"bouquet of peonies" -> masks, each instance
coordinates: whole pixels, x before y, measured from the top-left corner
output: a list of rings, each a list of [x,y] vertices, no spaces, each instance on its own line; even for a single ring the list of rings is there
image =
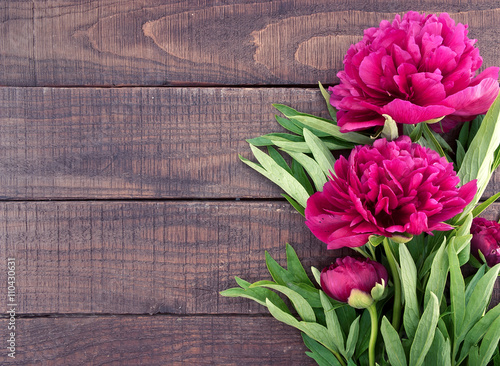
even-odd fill
[[[287,269],[283,268],[266,253],[266,263],[273,280],[250,283],[236,277],[239,287],[221,292],[225,296],[250,298],[265,306],[275,318],[300,330],[311,357],[320,365],[474,365],[500,364],[500,305],[489,304],[500,267],[500,224],[476,217],[499,197],[500,193],[481,203],[480,199],[493,173],[500,164],[500,106],[498,76],[499,69],[491,67],[475,76],[482,63],[475,41],[467,38],[467,26],[455,23],[447,14],[431,15],[410,12],[365,31],[363,40],[351,47],[344,58],[345,69],[338,74],[340,84],[329,88],[330,94],[319,84],[332,119],[325,119],[302,113],[283,105],[275,106],[285,117],[276,116],[278,123],[292,133],[274,133],[248,140],[258,164],[242,158],[245,163],[281,187],[285,197],[305,218],[305,223],[314,235],[331,249],[351,247],[357,255],[340,258],[323,270],[311,269],[316,284],[310,279],[291,246],[286,245]],[[331,151],[350,149],[350,153],[335,159]],[[275,147],[291,157],[290,166]],[[258,146],[268,148],[266,155]]]

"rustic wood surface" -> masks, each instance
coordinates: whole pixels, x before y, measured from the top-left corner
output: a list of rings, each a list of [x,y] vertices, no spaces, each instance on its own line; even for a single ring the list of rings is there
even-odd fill
[[[332,252],[310,234],[302,219],[281,197],[279,189],[239,161],[238,155],[252,156],[245,139],[280,130],[271,103],[283,103],[306,113],[327,116],[323,100],[316,87],[318,80],[327,85],[335,84],[346,48],[361,38],[363,30],[406,10],[450,13],[453,18],[470,26],[469,37],[477,39],[485,67],[497,65],[500,57],[500,5],[492,0],[435,2],[430,0],[264,1],[144,1],[130,0],[68,1],[19,0],[0,3],[0,284],[6,289],[7,275],[6,258],[16,257],[17,314],[16,359],[7,358],[8,321],[5,297],[2,293],[0,324],[0,365],[313,365],[297,331],[274,320],[262,307],[248,300],[219,297],[218,292],[234,285],[234,275],[252,281],[269,278],[263,261],[265,250],[284,265],[284,243],[292,243],[306,266],[322,267],[348,250]],[[485,194],[485,199],[500,190],[500,173],[496,174]],[[483,216],[498,220],[500,204],[494,204]],[[492,301],[500,301],[498,283]]]

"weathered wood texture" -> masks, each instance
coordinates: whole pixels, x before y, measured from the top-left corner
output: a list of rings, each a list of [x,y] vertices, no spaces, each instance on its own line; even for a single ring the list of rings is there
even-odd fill
[[[303,111],[323,115],[327,109],[318,89],[170,88],[127,88],[109,89],[79,88],[0,88],[0,172],[0,197],[8,199],[89,198],[190,198],[280,197],[279,189],[239,161],[238,154],[251,157],[246,139],[270,132],[284,131],[274,119],[275,110],[271,103],[285,103]]]
[[[275,2],[257,1],[249,3],[235,0],[230,6],[221,1],[211,2],[209,7],[205,1],[172,1],[168,2],[127,0],[119,2],[108,0],[78,2],[68,0],[46,1],[5,1],[0,10],[0,85],[22,86],[77,85],[184,85],[196,83],[219,85],[296,84],[336,83],[336,72],[342,68],[343,57],[350,44],[359,41],[365,28],[377,26],[382,19],[392,19],[396,12],[401,13],[411,10],[430,12],[449,12],[457,21],[470,24],[470,37],[478,39],[485,66],[497,65],[500,54],[500,43],[497,33],[500,11],[498,2],[493,0],[468,2],[457,0],[438,2],[429,0],[375,1],[356,0],[331,2],[327,0],[301,1],[284,0]]]
[[[0,88],[0,197],[4,199],[53,199],[186,198],[281,198],[279,188],[239,161],[238,154],[251,158],[251,153],[245,139],[267,133],[284,131],[274,119],[275,110],[271,103],[284,103],[304,112],[326,117],[325,103],[317,89],[279,88],[122,88],[115,89],[78,88]],[[485,195],[490,196],[500,190],[500,172],[493,179]]]
[[[324,244],[314,238],[305,225],[303,218],[285,203],[208,202],[8,202],[0,204],[0,211],[3,217],[0,226],[0,258],[15,257],[19,314],[62,314],[66,313],[95,314],[151,314],[158,313],[181,314],[254,314],[268,311],[248,299],[230,299],[219,296],[217,292],[235,286],[234,275],[239,276],[251,282],[270,278],[264,263],[265,250],[285,266],[284,246],[287,241],[294,246],[308,271],[311,265],[322,268],[332,262],[335,256],[345,255],[351,251],[327,251]],[[496,204],[485,213],[486,218],[497,219],[500,205]],[[7,270],[0,272],[0,283],[6,283]],[[496,291],[493,302],[500,301],[500,293]]]
[[[218,291],[237,286],[233,276],[239,276],[251,282],[271,278],[265,266],[264,255],[266,250],[277,260],[285,266],[285,243],[292,243],[308,271],[311,265],[323,268],[343,251],[327,251],[325,245],[316,239],[305,225],[303,217],[285,203],[210,202],[9,202],[0,204],[0,258],[16,258],[18,303],[18,312],[24,314],[100,313],[109,314],[148,314],[161,313],[180,314],[267,313],[263,307],[245,299],[230,299],[219,296]],[[0,272],[0,283],[6,283],[7,270]]]
[[[15,359],[11,359],[6,356],[6,347],[2,347],[0,358],[2,365],[90,365],[166,365],[170,366],[185,365],[232,365],[236,366],[273,365],[315,365],[314,361],[304,354],[306,350],[298,331],[269,317],[227,316],[208,317],[156,316],[102,316],[96,317],[16,318],[16,336],[17,350]],[[7,338],[7,320],[0,318],[0,335],[5,345]]]

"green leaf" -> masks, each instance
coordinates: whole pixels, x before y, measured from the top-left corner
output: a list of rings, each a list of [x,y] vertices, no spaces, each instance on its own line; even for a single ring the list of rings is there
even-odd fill
[[[465,122],[462,126],[462,127],[459,134],[458,140],[460,143],[464,148],[468,147],[468,140],[469,136],[470,122]]]
[[[366,308],[361,315],[360,324],[360,329],[354,357],[358,360],[362,354],[368,349],[371,330],[371,318],[368,310]]]
[[[485,201],[480,204],[473,209],[472,212],[473,217],[477,217],[478,216],[487,208],[493,203],[500,197],[500,192],[499,192],[494,195],[490,197]]]
[[[277,294],[272,291],[265,288],[249,288],[250,283],[243,281],[246,283],[245,288],[231,288],[220,292],[221,295],[227,297],[241,297],[250,299],[266,307],[266,299],[270,299],[279,309],[287,313],[290,313],[289,309],[281,298]],[[239,283],[244,280],[238,279],[240,282]]]
[[[429,145],[434,151],[438,152],[441,157],[445,157],[446,156],[444,151],[442,147],[436,138],[434,134],[430,129],[427,123],[423,123],[423,134]]]
[[[299,112],[292,108],[288,106],[279,104],[273,104],[273,106],[286,116],[285,117],[289,118],[292,123],[298,128],[300,128],[301,132],[297,134],[300,134],[301,136],[303,128],[306,126],[294,117],[300,116],[309,117],[321,120],[326,122],[330,124],[335,124],[335,122],[330,120],[319,117],[312,115]],[[329,134],[313,128],[311,128],[311,132],[312,132],[319,137],[323,137],[332,136]]]
[[[265,176],[279,186],[298,203],[305,208],[309,195],[305,189],[292,175],[282,168],[269,156],[252,145],[250,145],[252,152],[262,167],[260,168],[255,164],[241,157],[241,160]]]
[[[255,146],[269,146],[274,144],[273,140],[277,141],[296,142],[304,142],[304,139],[300,136],[290,134],[286,133],[272,133],[264,135],[258,137],[245,140],[249,143]]]
[[[337,359],[332,352],[322,345],[304,333],[301,333],[304,343],[311,352],[306,352],[307,355],[315,360],[318,366],[341,366],[340,362]]]
[[[486,365],[490,360],[498,346],[500,338],[500,316],[495,319],[495,320],[490,327],[484,336],[479,350],[479,365]]]
[[[320,273],[320,272],[316,267],[312,266],[311,269],[311,271],[318,285],[321,286]]]
[[[459,333],[464,319],[465,305],[465,285],[458,258],[456,251],[455,252],[454,238],[451,238],[448,247],[448,253],[450,276],[450,293],[451,311],[453,320],[454,336],[454,340],[458,339]]]
[[[382,243],[385,237],[380,235],[370,235],[369,238],[369,243],[373,246],[375,247]]]
[[[417,272],[415,264],[411,255],[407,248],[403,243],[399,247],[401,270],[401,282],[404,294],[405,304],[403,319],[405,330],[409,339],[413,339],[417,328],[420,317],[419,305],[417,299]]]
[[[269,156],[281,167],[286,170],[289,174],[293,174],[290,168],[284,159],[278,151],[276,151],[273,147],[269,146],[267,147]]]
[[[384,315],[382,321],[380,330],[382,335],[389,360],[392,366],[407,366],[407,362],[405,353],[402,345],[401,340],[396,330],[392,326]]]
[[[305,140],[307,144],[311,150],[314,158],[323,171],[327,178],[334,170],[335,159],[330,151],[320,139],[307,129],[304,129],[303,133]]]
[[[419,141],[422,136],[422,123],[418,123],[411,133],[409,135],[413,143]]]
[[[436,328],[439,318],[439,301],[434,293],[430,292],[430,300],[429,300],[418,325],[415,335],[415,337],[410,350],[410,359],[409,366],[418,366],[422,365],[433,341]]]
[[[294,274],[296,281],[310,286],[314,287],[313,282],[309,278],[298,257],[294,249],[291,245],[287,243],[286,246],[287,268],[288,271]]]
[[[285,194],[281,194],[301,215],[305,217],[305,208],[300,205],[294,200],[289,196]]]
[[[365,145],[372,144],[373,142],[371,138],[355,132],[344,133],[340,132],[340,127],[328,121],[312,116],[296,115],[298,116],[290,117],[290,118],[303,124],[308,127],[315,129],[342,140],[358,144]]]
[[[313,181],[314,186],[315,186],[317,191],[322,191],[324,185],[327,181],[327,178],[318,163],[313,159],[304,154],[284,150],[291,156],[291,157],[304,167],[307,172]],[[306,207],[305,203],[303,206]]]
[[[492,326],[492,325],[497,318],[500,317],[500,304],[497,304],[494,308],[489,311],[474,325],[466,335],[464,339],[463,344],[460,355],[459,360],[456,364],[460,364],[467,356],[471,347],[478,344],[485,334]]]
[[[494,161],[491,168],[491,172],[493,173],[500,165],[500,145],[496,150],[494,154]]]
[[[320,291],[320,299],[325,313],[326,323],[330,339],[332,340],[336,347],[340,352],[344,356],[346,356],[346,352],[345,348],[344,343],[343,333],[336,313],[326,294],[322,291]]]
[[[304,187],[309,195],[311,195],[315,192],[313,187],[303,168],[301,164],[294,160],[292,160],[291,168],[292,172],[292,174],[297,181]]]
[[[460,168],[462,164],[463,160],[465,156],[465,150],[459,140],[456,140],[457,144],[456,159],[456,166],[455,170],[458,171]]]
[[[477,285],[479,281],[484,275],[486,271],[487,265],[485,264],[478,269],[473,277],[466,287],[465,296],[465,302],[467,306],[473,291]]]
[[[356,345],[359,335],[359,323],[360,317],[359,315],[351,325],[346,343],[346,358],[349,359],[354,355]]]
[[[301,135],[302,135],[302,128],[301,128],[288,119],[277,115],[275,115],[276,121],[284,128],[296,134]]]
[[[485,117],[485,115],[478,115],[475,119],[471,121],[470,127],[469,130],[467,146],[467,150],[469,149],[472,142],[477,134],[482,123]]]
[[[477,323],[488,305],[494,286],[497,277],[500,270],[500,264],[497,264],[486,273],[477,283],[466,306],[464,320],[459,339],[462,340],[467,332]]]
[[[337,119],[337,112],[335,108],[331,105],[330,100],[330,95],[326,89],[325,91],[325,89],[321,83],[322,82],[319,82],[319,86],[321,93],[324,98],[326,102],[327,108],[331,117],[335,122]]]
[[[466,153],[458,175],[462,184],[469,182],[477,178],[477,184],[478,190],[474,198],[464,210],[459,220],[472,210],[481,197],[491,177],[491,168],[495,158],[495,153],[500,143],[500,99],[498,96],[484,118],[469,148]]]
[[[312,152],[308,144],[304,141],[297,142],[289,141],[278,140],[272,139],[271,143],[285,150],[304,153],[310,153]],[[321,140],[328,150],[342,150],[349,149],[352,147],[347,147],[344,145],[328,141],[327,139],[321,139]]]
[[[424,364],[427,365],[451,366],[451,348],[450,339],[446,339],[438,328],[435,333],[434,339],[428,353],[427,353]]]
[[[312,308],[308,302],[300,295],[296,292],[285,286],[280,285],[276,284],[261,284],[260,287],[266,287],[277,291],[283,294],[288,297],[291,302],[296,310],[298,314],[304,321],[309,322],[316,322],[316,317]]]
[[[448,258],[445,252],[446,243],[444,241],[443,243],[437,252],[432,263],[431,267],[430,274],[427,284],[424,297],[424,307],[428,307],[428,302],[431,298],[430,293],[437,297],[439,304],[443,295],[444,289],[446,282],[449,265],[448,262]]]

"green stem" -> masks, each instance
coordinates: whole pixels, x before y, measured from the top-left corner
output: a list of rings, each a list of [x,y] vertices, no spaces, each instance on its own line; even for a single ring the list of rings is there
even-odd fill
[[[339,353],[330,349],[330,350],[334,355],[342,366],[347,366],[342,357]]]
[[[401,283],[397,266],[396,261],[393,254],[387,238],[384,238],[383,244],[389,264],[392,275],[392,281],[393,279],[395,293],[394,294],[394,303],[393,310],[392,325],[396,331],[399,331],[400,326],[401,312]]]
[[[367,308],[369,312],[371,319],[371,330],[368,353],[369,351],[369,366],[375,366],[375,348],[378,332],[378,319],[376,307],[376,303],[373,303],[372,305]]]

